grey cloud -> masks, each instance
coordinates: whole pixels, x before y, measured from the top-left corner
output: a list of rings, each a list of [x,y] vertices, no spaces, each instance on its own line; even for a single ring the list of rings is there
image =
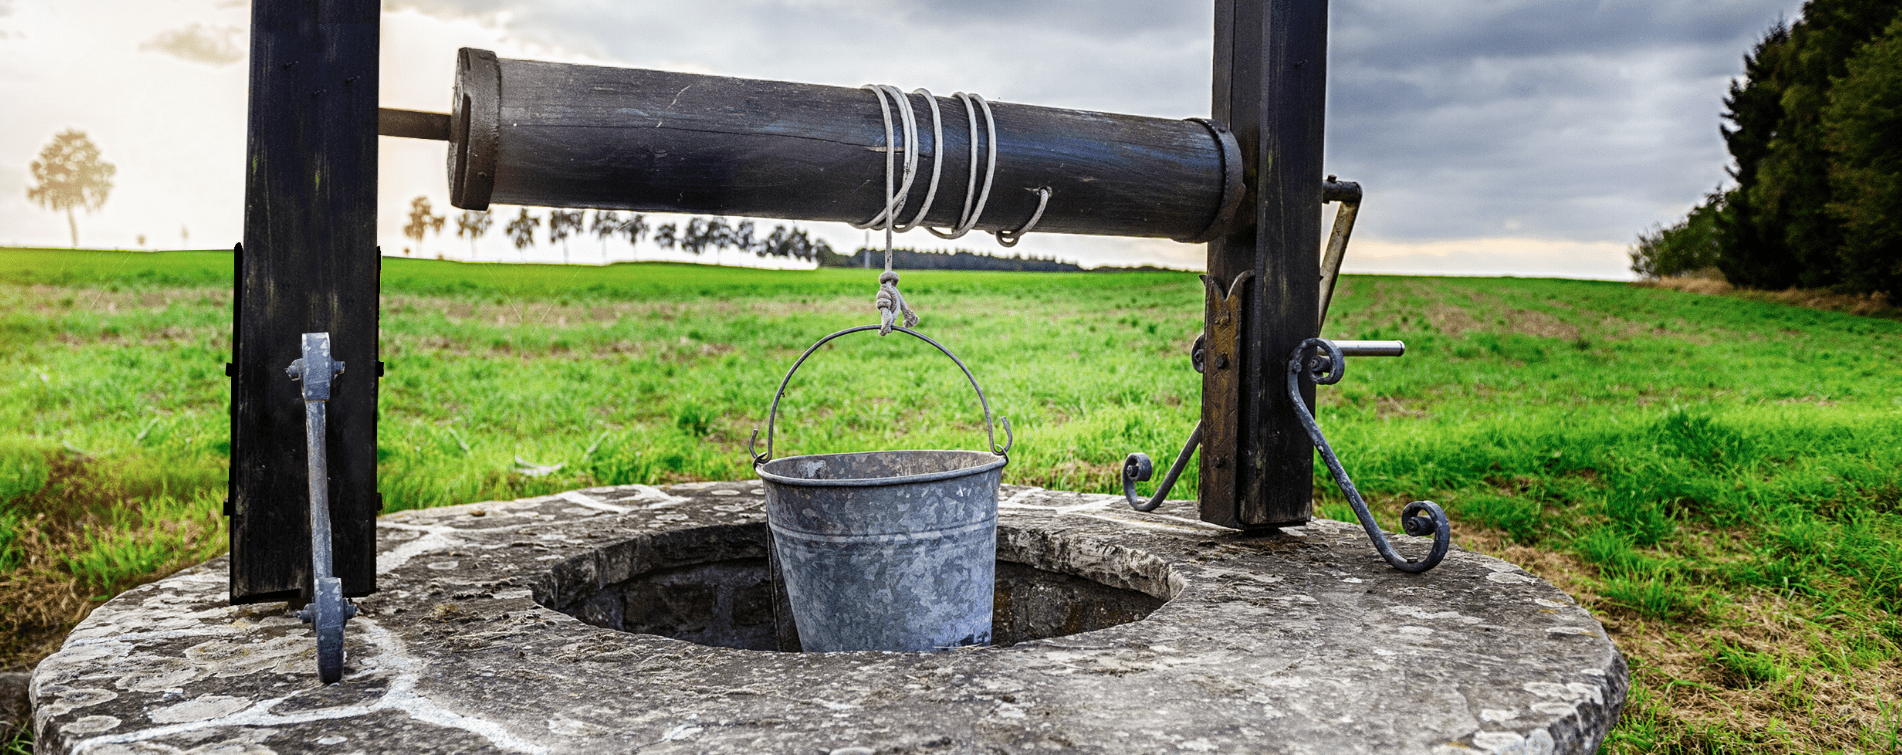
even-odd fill
[[[1741,73],[1743,54],[1769,25],[1796,12],[1799,0],[1336,0],[1330,10],[1328,171],[1365,183],[1369,201],[1360,234],[1393,240],[1426,240],[1503,234],[1618,242],[1680,211],[1722,180],[1727,158],[1716,130],[1726,80]],[[730,75],[853,85],[870,81],[980,92],[994,99],[1184,118],[1208,113],[1213,1],[1097,0],[829,0],[735,0],[692,4],[577,0],[386,0],[386,8],[410,8],[446,17],[491,17],[507,11],[510,32],[535,42],[641,66],[692,64]]]
[[[1380,59],[1397,65],[1477,57],[1541,57],[1571,52],[1608,53],[1647,48],[1724,44],[1760,33],[1779,10],[1792,9],[1796,3],[1779,0],[1567,0],[1443,0],[1426,4],[1411,0],[1340,0],[1331,7],[1331,39],[1338,51],[1344,46],[1363,59]]]
[[[1727,157],[1716,134],[1725,80],[1741,73],[1741,55],[1779,15],[1795,11],[1798,0],[1737,0],[1649,2],[1450,1],[1427,4],[1392,0],[1337,0],[1331,18],[1329,168],[1368,183],[1367,230],[1377,237],[1420,240],[1498,234],[1509,220],[1518,219],[1518,232],[1544,236],[1605,240],[1627,239],[1652,222],[1663,221],[1721,181]]]
[[[141,51],[156,51],[189,61],[218,65],[226,65],[243,60],[246,54],[242,44],[246,37],[245,30],[236,26],[214,27],[194,23],[184,28],[164,31],[140,46]]]

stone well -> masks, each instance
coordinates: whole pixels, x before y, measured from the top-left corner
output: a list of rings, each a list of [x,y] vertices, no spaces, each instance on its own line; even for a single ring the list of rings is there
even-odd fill
[[[1378,559],[1357,526],[1318,519],[1309,526],[1255,536],[1201,524],[1184,501],[1141,515],[1114,497],[1005,486],[1000,511],[995,647],[928,653],[776,653],[760,485],[753,481],[667,486],[626,486],[394,514],[379,521],[379,588],[347,627],[345,681],[319,685],[313,634],[281,604],[229,606],[223,558],[128,592],[99,607],[35,673],[31,689],[41,753],[458,753],[491,752],[788,753],[1354,753],[1591,752],[1614,721],[1627,687],[1626,665],[1598,623],[1560,591],[1505,562],[1455,549],[1432,573],[1400,574]]]

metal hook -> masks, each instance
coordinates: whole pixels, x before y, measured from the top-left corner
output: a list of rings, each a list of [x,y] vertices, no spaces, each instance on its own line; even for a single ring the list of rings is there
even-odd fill
[[[1425,559],[1411,562],[1395,552],[1306,406],[1300,392],[1300,380],[1305,377],[1318,385],[1334,384],[1344,376],[1345,360],[1342,349],[1332,341],[1324,338],[1309,338],[1297,348],[1288,363],[1288,390],[1301,423],[1312,441],[1320,451],[1334,479],[1345,495],[1377,551],[1393,567],[1404,572],[1417,573],[1432,569],[1442,561],[1450,547],[1450,524],[1442,509],[1432,501],[1413,501],[1403,508],[1401,519],[1403,529],[1410,535],[1419,536],[1431,533],[1433,537],[1432,549]]]

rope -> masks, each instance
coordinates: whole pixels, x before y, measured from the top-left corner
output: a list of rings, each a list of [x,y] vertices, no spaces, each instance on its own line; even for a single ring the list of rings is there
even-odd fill
[[[943,239],[957,239],[969,232],[976,224],[987,202],[995,174],[997,147],[995,121],[987,101],[979,95],[958,92],[953,95],[960,99],[966,109],[970,132],[970,171],[967,183],[967,193],[958,225],[949,231],[941,231],[927,226],[925,230]],[[981,193],[977,192],[980,149],[979,132],[976,115],[980,108],[984,116],[988,141],[988,159]]]
[[[908,222],[898,221],[917,178],[920,155],[917,115],[911,97],[895,86],[874,84],[861,87],[874,93],[880,105],[885,137],[885,207],[869,221],[849,224],[860,229],[881,228],[885,236],[885,263],[875,304],[881,311],[880,335],[888,335],[902,314],[904,327],[915,327],[918,317],[907,305],[897,287],[899,276],[893,269],[893,238],[895,233],[907,231],[922,225],[934,202],[942,178],[943,156],[943,117],[935,98],[926,88],[915,89],[912,94],[922,95],[929,106],[934,143],[931,176],[921,204]],[[924,224],[925,230],[942,239],[959,239],[975,227],[984,212],[995,179],[997,158],[997,137],[995,117],[987,101],[979,95],[958,92],[953,95],[965,106],[970,136],[970,164],[966,196],[957,225],[943,232]],[[1040,222],[1053,191],[1047,187],[1027,189],[1039,195],[1038,207],[1029,219],[1017,229],[992,232],[1002,246],[1013,247]],[[985,148],[980,150],[978,112],[984,115]],[[905,104],[895,125],[892,111],[897,101]],[[979,155],[986,156],[981,188],[978,173]],[[901,180],[897,152],[905,152]],[[903,143],[897,141],[902,133]]]
[[[889,335],[902,312],[904,327],[914,327],[918,321],[917,315],[906,304],[897,287],[899,277],[893,270],[893,235],[897,217],[915,179],[918,156],[916,144],[916,118],[908,96],[892,85],[866,85],[879,99],[886,141],[886,201],[884,209],[875,217],[863,224],[853,223],[853,227],[866,228],[882,226],[885,233],[885,260],[884,271],[879,278],[880,287],[874,303],[881,313],[880,336]],[[900,148],[896,143],[889,95],[904,100],[903,123],[905,159],[903,184],[895,187],[896,153]],[[923,219],[922,211],[913,221]]]

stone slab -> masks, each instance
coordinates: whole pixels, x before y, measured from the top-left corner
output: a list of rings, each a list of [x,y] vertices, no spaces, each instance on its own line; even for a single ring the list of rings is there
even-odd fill
[[[663,487],[627,486],[393,514],[379,521],[379,591],[347,627],[344,682],[324,687],[316,680],[313,635],[281,604],[229,606],[223,558],[120,595],[96,610],[34,674],[31,692],[40,753],[472,753],[476,752],[823,753],[1560,753],[1592,752],[1615,720],[1627,688],[1626,665],[1599,623],[1560,591],[1503,561],[1455,549],[1436,571],[1412,576],[1387,568],[1356,526],[1318,519],[1309,526],[1254,536],[1201,524],[1190,502],[1172,502],[1152,514],[1133,513],[1117,497],[1004,486],[1000,508],[1000,559],[1171,598],[1145,620],[996,648],[917,653],[785,653],[731,649],[597,627],[552,609],[576,586],[627,581],[640,541],[710,527],[759,527],[761,486],[753,481]],[[1400,537],[1403,553],[1424,552],[1424,542]]]

